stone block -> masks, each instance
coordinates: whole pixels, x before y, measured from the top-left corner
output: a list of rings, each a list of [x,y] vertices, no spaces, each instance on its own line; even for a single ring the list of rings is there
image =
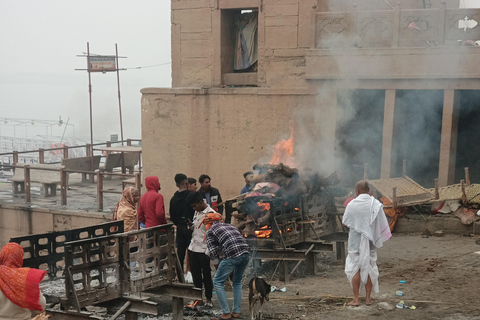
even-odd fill
[[[196,32],[183,32],[180,34],[180,38],[183,42],[183,40],[211,40],[212,38],[212,33],[208,32],[200,32],[202,33]]]
[[[265,30],[266,48],[270,49],[283,48],[297,48],[297,27],[287,26],[280,26],[278,27],[266,27]]]
[[[182,61],[182,77],[181,86],[192,86],[196,87],[207,86],[207,87],[211,86],[212,76],[212,63],[211,58],[189,58]]]
[[[273,26],[297,26],[298,24],[298,17],[296,16],[289,16],[277,17],[279,16],[271,17],[267,17],[269,16],[265,17],[265,25],[266,27]]]
[[[219,7],[222,9],[230,9],[249,8],[258,8],[260,0],[219,0]]]
[[[212,56],[212,42],[208,40],[185,40],[181,42],[181,54],[182,60],[186,58],[207,58]]]
[[[312,35],[311,35],[313,27],[312,24],[314,23],[312,17],[313,13],[315,9],[311,8],[317,4],[317,0],[304,0],[299,3],[298,34],[298,47],[310,47],[312,40]]]
[[[278,57],[301,57],[305,56],[305,48],[296,48],[292,49],[274,49],[273,52],[273,56]]]
[[[211,5],[210,0],[183,0],[179,1],[171,1],[171,10],[188,9],[204,8],[212,6]]]
[[[290,3],[288,4],[270,4],[264,5],[264,8],[265,16],[298,16],[298,3]]]
[[[173,11],[172,24],[181,24],[181,32],[211,32],[211,8],[201,8],[199,9],[183,10],[177,10]]]

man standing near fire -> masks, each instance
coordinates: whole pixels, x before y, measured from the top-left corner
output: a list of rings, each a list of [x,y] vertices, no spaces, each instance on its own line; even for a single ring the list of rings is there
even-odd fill
[[[186,252],[192,238],[192,232],[187,226],[193,221],[194,211],[189,203],[187,203],[187,198],[190,194],[188,187],[188,177],[184,174],[180,173],[175,175],[174,179],[178,189],[172,197],[170,201],[170,218],[177,228],[176,237],[177,252],[181,267],[183,272],[185,256],[186,256]]]
[[[201,305],[207,308],[213,308],[212,301],[213,286],[210,263],[210,259],[207,253],[206,230],[206,226],[203,222],[204,217],[209,213],[216,213],[209,205],[204,202],[202,196],[196,191],[189,194],[186,200],[187,202],[195,211],[191,227],[193,229],[193,233],[191,241],[188,247],[188,254],[194,286],[197,288],[201,289],[203,283],[205,290],[206,301],[204,304],[202,299],[195,301],[194,306]]]
[[[250,248],[246,241],[244,236],[240,233],[239,229],[230,224],[224,223],[219,220],[220,215],[216,213],[210,213],[205,215],[203,222],[206,226],[206,237],[207,245],[210,257],[214,262],[219,259],[218,249],[223,253],[223,258],[220,262],[213,280],[213,285],[216,291],[217,297],[223,314],[213,318],[214,320],[224,319],[239,318],[242,295],[242,278],[250,258]],[[233,295],[234,295],[232,312],[230,315],[230,310],[224,286],[224,283],[233,271]]]
[[[211,186],[211,179],[207,174],[202,174],[199,178],[199,182],[201,186],[199,190],[200,193],[206,203],[219,213],[223,215],[223,204],[217,207],[218,204],[222,203],[222,199],[220,193],[218,189]]]
[[[154,176],[150,176],[145,179],[145,184],[147,191],[141,198],[139,203],[138,216],[139,221],[144,224],[146,228],[154,227],[160,225],[166,224],[167,222],[165,215],[164,202],[164,198],[159,192],[161,188],[160,183],[158,177]]]
[[[345,272],[353,289],[354,299],[347,305],[354,306],[359,306],[359,293],[365,294],[365,298],[366,305],[370,305],[374,302],[371,297],[371,292],[378,293],[379,291],[378,281],[379,271],[376,263],[377,257],[377,249],[382,247],[384,241],[388,240],[391,236],[389,225],[384,212],[382,203],[369,194],[370,190],[368,181],[362,180],[356,184],[356,198],[349,202],[345,210],[342,223],[350,229],[348,241],[348,254],[345,267]]]

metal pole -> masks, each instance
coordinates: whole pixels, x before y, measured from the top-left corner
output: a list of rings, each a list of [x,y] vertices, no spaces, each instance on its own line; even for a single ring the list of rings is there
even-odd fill
[[[31,201],[31,191],[30,186],[31,188],[30,173],[30,168],[27,164],[25,167],[24,165],[24,183],[25,201],[26,203],[30,203]],[[44,191],[46,195],[48,192],[46,185]]]
[[[124,145],[123,140],[124,140],[123,133],[122,113],[121,104],[120,84],[119,79],[119,66],[118,51],[117,44],[115,44],[116,56],[116,68],[117,76],[118,96],[119,108],[120,122],[120,126],[121,136],[122,146]]]
[[[102,210],[103,212],[103,176],[101,172],[99,171],[97,171],[97,211],[101,212]]]
[[[89,45],[88,41],[87,44],[87,68],[89,83],[89,95],[90,115],[90,131],[91,141],[91,145],[93,145],[93,127],[92,108],[92,91],[90,65]]]

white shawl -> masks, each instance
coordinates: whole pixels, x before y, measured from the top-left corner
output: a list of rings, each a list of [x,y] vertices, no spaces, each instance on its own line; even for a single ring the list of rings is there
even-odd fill
[[[354,276],[360,271],[360,280],[361,278],[360,292],[365,295],[365,285],[370,277],[372,284],[374,293],[379,292],[378,279],[379,273],[376,263],[377,257],[375,249],[379,248],[383,246],[383,242],[389,239],[391,235],[387,219],[383,210],[383,205],[377,200],[367,194],[360,194],[357,198],[351,201],[347,206],[344,214],[342,223],[351,229],[349,238],[349,242],[356,240],[351,238],[352,232],[360,234],[360,242],[353,246],[354,250],[349,250],[345,267],[345,272],[351,284]],[[370,244],[375,247],[371,248]]]
[[[374,244],[375,248],[380,248],[383,246],[383,242],[387,241],[391,236],[391,234],[388,223],[383,208],[383,204],[368,194],[360,194],[348,204],[345,210],[342,223],[351,229],[353,229],[364,236]]]

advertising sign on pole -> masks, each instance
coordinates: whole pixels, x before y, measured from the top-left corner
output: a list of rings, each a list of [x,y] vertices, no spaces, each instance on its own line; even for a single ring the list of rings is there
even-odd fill
[[[99,72],[116,71],[116,56],[90,56],[89,59],[89,64],[88,68],[90,72]]]

